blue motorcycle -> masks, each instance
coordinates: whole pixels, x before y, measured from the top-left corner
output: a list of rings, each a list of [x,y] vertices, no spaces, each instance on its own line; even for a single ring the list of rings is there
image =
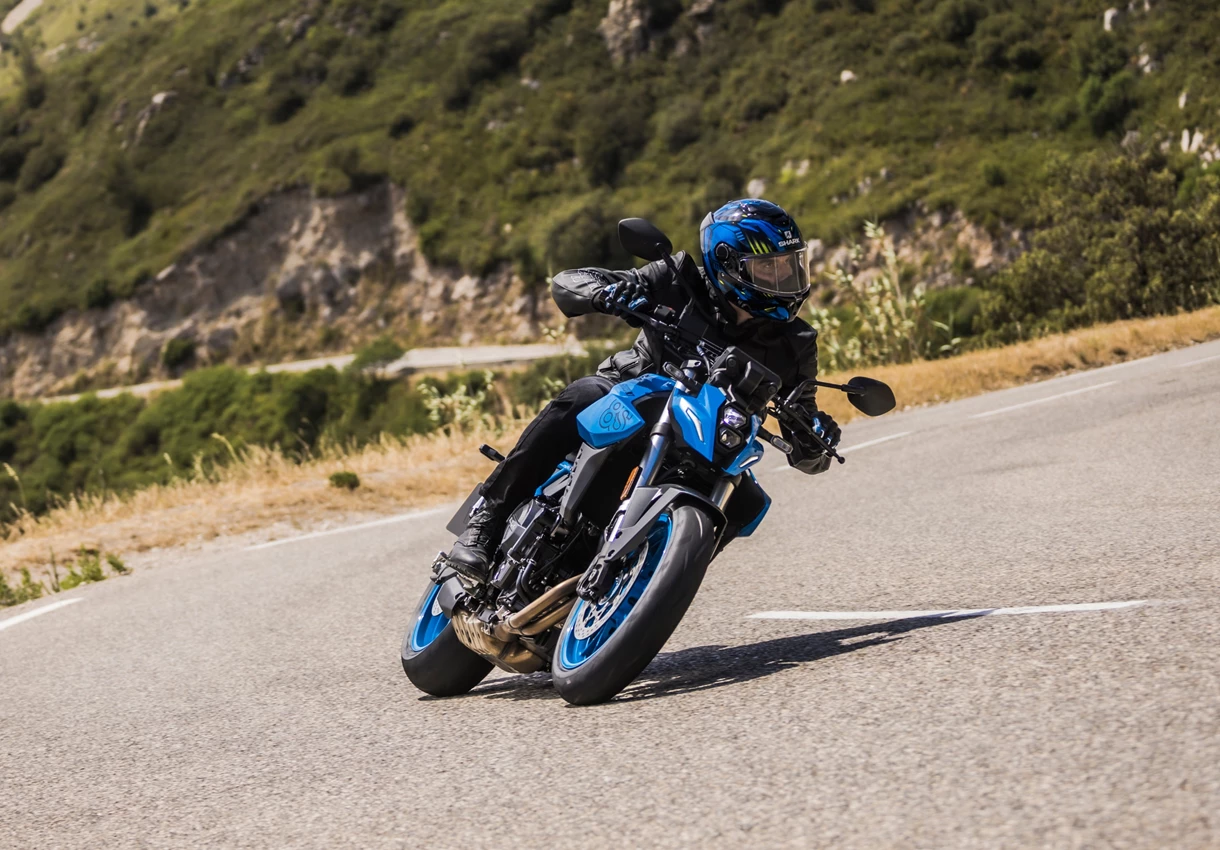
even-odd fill
[[[668,355],[663,374],[645,374],[622,383],[578,415],[581,444],[510,517],[489,581],[482,583],[460,576],[440,553],[401,648],[402,667],[415,687],[435,696],[468,693],[495,667],[515,673],[533,673],[549,665],[555,689],[570,704],[592,704],[608,700],[630,684],[664,646],[696,595],[708,565],[727,541],[725,508],[737,488],[763,456],[764,442],[787,454],[793,445],[763,427],[768,415],[842,463],[844,459],[812,429],[806,412],[795,405],[806,385],[781,398],[779,376],[736,348],[712,345],[692,318],[662,307],[648,313],[632,312],[633,318],[659,339]],[[672,263],[670,242],[661,231],[640,218],[620,222],[619,239],[634,256]],[[892,390],[882,383],[858,376],[845,385],[811,382],[846,392],[853,405],[869,416],[883,415],[895,406]],[[457,536],[480,504],[477,487],[446,527]],[[771,502],[768,497],[756,516],[737,530],[737,536],[751,536],[763,520]],[[503,457],[486,445],[481,451],[495,461]]]

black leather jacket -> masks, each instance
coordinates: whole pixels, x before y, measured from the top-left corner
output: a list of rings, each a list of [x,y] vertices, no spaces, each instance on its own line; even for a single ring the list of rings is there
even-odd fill
[[[733,318],[722,316],[716,306],[703,273],[689,255],[681,251],[672,257],[685,283],[681,284],[663,261],[653,262],[639,269],[616,271],[597,268],[582,268],[561,272],[553,277],[552,294],[557,305],[566,316],[573,317],[596,312],[595,299],[604,288],[616,282],[634,278],[646,286],[653,304],[661,304],[680,312],[690,304],[711,327],[710,341],[721,346],[735,345],[781,377],[784,395],[802,381],[817,376],[817,331],[799,318],[787,323],[757,319],[738,325]],[[600,365],[598,373],[616,382],[628,380],[648,371],[660,371],[662,352],[655,352],[648,336],[642,332],[631,348],[614,354]],[[785,428],[785,437],[797,448],[789,457],[789,464],[804,472],[815,475],[829,467],[830,459],[819,450],[805,445]],[[816,389],[810,386],[799,399],[811,418],[816,411]]]

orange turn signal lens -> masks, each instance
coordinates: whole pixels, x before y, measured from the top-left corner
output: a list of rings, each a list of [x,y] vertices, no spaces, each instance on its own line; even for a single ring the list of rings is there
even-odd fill
[[[639,466],[632,469],[620,497],[620,501],[625,501],[631,492],[639,476],[641,470]]]

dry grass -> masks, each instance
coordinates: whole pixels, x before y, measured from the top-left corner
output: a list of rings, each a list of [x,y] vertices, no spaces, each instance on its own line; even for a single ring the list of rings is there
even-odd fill
[[[49,564],[52,552],[62,555],[85,545],[126,554],[193,543],[272,527],[280,537],[329,517],[350,519],[389,514],[465,496],[490,470],[492,464],[476,450],[483,441],[507,449],[521,428],[516,422],[503,431],[478,430],[455,436],[441,433],[399,440],[392,437],[354,451],[330,447],[305,464],[296,463],[277,451],[255,448],[243,454],[238,462],[211,472],[206,478],[147,488],[124,497],[80,498],[41,517],[25,516],[0,550],[0,569],[9,575],[27,566],[37,580]],[[330,486],[328,476],[343,469],[357,473],[361,483],[354,491]]]
[[[36,578],[49,561],[50,552],[67,553],[84,544],[126,554],[270,528],[277,537],[328,518],[350,520],[461,498],[490,470],[490,463],[476,451],[485,440],[505,449],[513,443],[521,427],[517,423],[501,433],[438,434],[402,440],[387,439],[354,452],[331,448],[309,463],[298,464],[270,450],[252,450],[240,462],[216,471],[207,480],[181,481],[122,497],[77,500],[43,517],[25,519],[0,549],[0,569],[9,574],[30,566]],[[892,385],[902,407],[932,404],[1034,381],[1067,372],[1107,365],[1220,337],[1220,307],[1177,316],[1122,322],[993,350],[975,352],[950,359],[868,369],[869,374]],[[859,416],[838,393],[824,390],[819,399],[841,422]],[[342,470],[357,472],[362,483],[354,492],[328,486],[329,474]],[[833,381],[847,376],[826,376]]]
[[[867,368],[861,372],[892,385],[900,409],[949,401],[1031,382],[1078,370],[1090,369],[1147,356],[1220,337],[1220,306],[1181,315],[1118,322],[996,349],[980,350],[949,359]],[[821,391],[819,401],[841,423],[860,416],[836,391]],[[829,375],[824,380],[842,383],[849,375]]]

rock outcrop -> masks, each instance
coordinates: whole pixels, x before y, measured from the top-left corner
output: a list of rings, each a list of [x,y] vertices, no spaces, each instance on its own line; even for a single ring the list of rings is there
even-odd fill
[[[197,363],[274,361],[318,353],[319,349],[344,350],[384,331],[423,343],[466,344],[479,340],[512,342],[536,340],[539,327],[560,319],[544,292],[532,291],[506,268],[479,279],[429,264],[419,250],[416,235],[406,216],[403,191],[386,183],[361,193],[321,200],[302,188],[268,197],[227,235],[185,256],[137,289],[133,297],[102,309],[68,312],[41,334],[15,334],[0,346],[0,391],[15,397],[34,397],[101,384],[169,376],[160,356],[169,339],[193,341]]]
[[[914,277],[930,289],[975,283],[979,274],[996,270],[1008,264],[1027,248],[1023,231],[1011,229],[996,236],[969,221],[959,212],[929,211],[918,206],[905,214],[882,223],[886,239],[894,248],[900,263],[914,272]],[[846,245],[825,249],[820,240],[811,240],[809,255],[810,269],[815,286],[829,287],[828,273],[836,267],[845,267],[851,262],[851,252]],[[863,255],[853,270],[858,281],[864,281],[880,271],[884,261],[879,251]]]

